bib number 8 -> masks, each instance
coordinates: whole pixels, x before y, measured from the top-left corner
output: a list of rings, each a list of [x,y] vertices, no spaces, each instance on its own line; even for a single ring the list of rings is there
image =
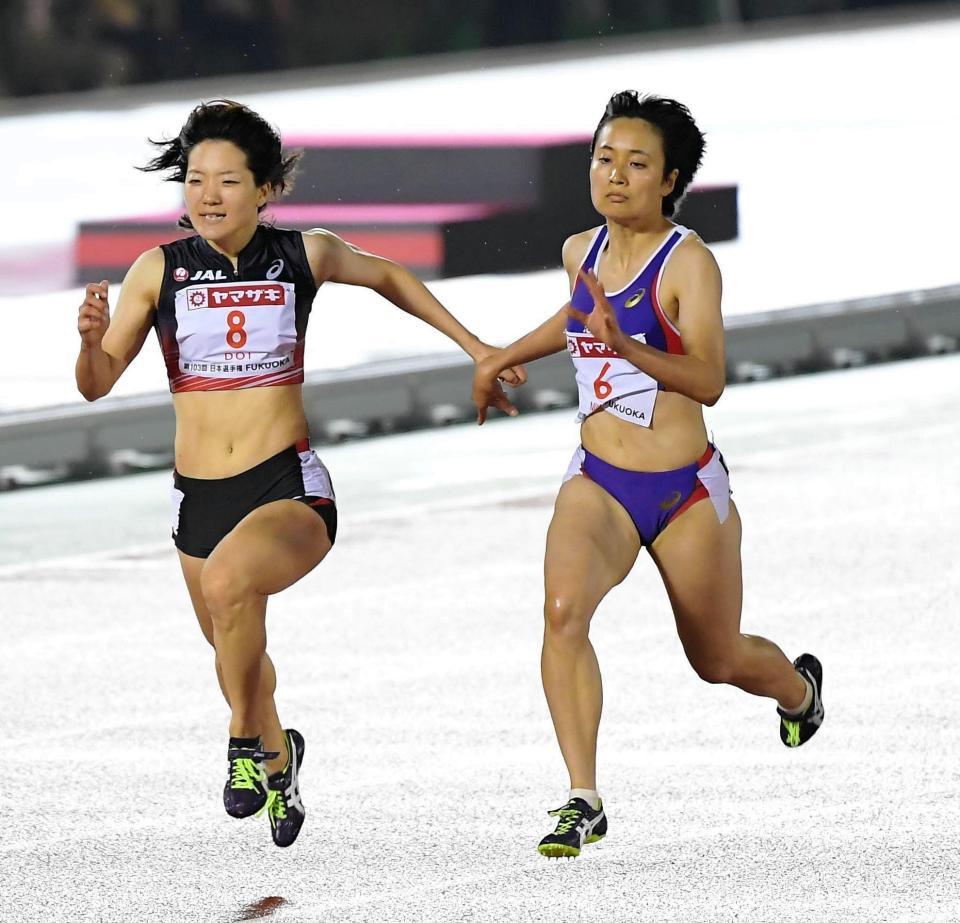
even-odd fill
[[[600,400],[606,400],[613,392],[613,385],[603,377],[609,370],[611,366],[611,362],[606,362],[603,366],[599,374],[593,383],[593,386],[596,397]]]
[[[226,335],[226,340],[229,346],[235,350],[240,349],[246,344],[248,337],[247,333],[244,328],[246,318],[243,312],[238,310],[232,310],[227,316],[228,331]]]

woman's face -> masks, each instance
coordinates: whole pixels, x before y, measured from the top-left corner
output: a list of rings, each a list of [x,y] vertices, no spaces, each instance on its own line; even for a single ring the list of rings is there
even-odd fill
[[[233,235],[241,236],[258,222],[258,207],[266,203],[270,189],[269,184],[257,188],[244,152],[232,142],[224,140],[208,140],[196,144],[189,153],[185,182],[185,203],[193,226],[202,237],[212,242],[228,240]]]
[[[662,214],[662,199],[672,191],[678,173],[675,169],[664,179],[665,157],[660,133],[651,123],[639,118],[625,117],[614,119],[604,125],[599,134],[591,162],[590,175],[591,199],[596,210],[605,217],[624,222],[642,219],[656,219]]]

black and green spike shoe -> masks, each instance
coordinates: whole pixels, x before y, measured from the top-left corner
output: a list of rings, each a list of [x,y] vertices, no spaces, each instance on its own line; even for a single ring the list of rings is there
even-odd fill
[[[792,715],[777,707],[780,718],[780,737],[785,746],[793,748],[800,746],[811,738],[821,726],[825,714],[821,696],[823,683],[822,666],[819,660],[811,654],[805,652],[794,661],[794,667],[811,685],[813,692],[812,700],[806,711],[799,715]]]
[[[584,844],[595,843],[607,834],[607,821],[602,803],[596,811],[584,799],[574,798],[562,807],[548,812],[550,816],[558,817],[558,822],[555,831],[543,838],[538,847],[539,854],[549,857],[578,857]]]
[[[287,766],[283,771],[272,774],[267,780],[267,795],[265,803],[260,813],[266,812],[269,818],[273,842],[279,847],[289,847],[296,840],[304,821],[306,812],[301,797],[299,783],[299,771],[303,761],[305,750],[304,738],[296,729],[284,729],[287,740],[288,758]]]
[[[262,809],[267,799],[267,775],[265,769],[265,760],[277,758],[277,754],[264,752],[259,738],[247,740],[232,737],[228,746],[228,775],[223,794],[224,808],[229,815],[236,818],[244,818],[255,814]]]

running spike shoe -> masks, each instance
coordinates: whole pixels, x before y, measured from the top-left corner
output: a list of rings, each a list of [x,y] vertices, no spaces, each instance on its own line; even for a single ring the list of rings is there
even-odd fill
[[[595,843],[607,834],[607,821],[602,803],[596,811],[582,798],[573,798],[565,806],[548,812],[549,816],[558,818],[557,826],[554,832],[543,838],[538,847],[538,852],[547,857],[578,857],[584,844]]]
[[[267,760],[276,758],[278,754],[264,752],[259,737],[254,746],[235,745],[232,737],[228,750],[228,775],[223,794],[224,808],[231,817],[242,818],[252,816],[262,809],[267,799],[267,777],[264,764]]]
[[[781,707],[777,708],[780,719],[780,737],[785,746],[793,748],[801,745],[811,738],[822,724],[825,713],[821,697],[823,680],[821,662],[810,653],[803,653],[794,662],[794,667],[811,685],[813,692],[811,703],[803,713],[798,715],[786,713]]]
[[[302,802],[299,786],[299,770],[302,763],[305,750],[304,737],[294,729],[286,729],[288,752],[288,762],[285,769],[270,776],[267,782],[268,788],[266,802],[259,813],[267,812],[270,822],[273,841],[279,847],[287,847],[293,844],[299,833],[305,818],[305,808]]]

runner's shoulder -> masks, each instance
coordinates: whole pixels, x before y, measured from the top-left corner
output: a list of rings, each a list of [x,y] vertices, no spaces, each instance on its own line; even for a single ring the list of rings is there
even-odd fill
[[[154,305],[159,297],[165,270],[165,256],[163,250],[158,246],[145,251],[139,255],[130,267],[125,276],[122,285],[127,291],[147,297]]]
[[[594,227],[570,236],[565,241],[562,248],[563,264],[569,275],[577,272],[585,257],[591,241],[599,228]]]

